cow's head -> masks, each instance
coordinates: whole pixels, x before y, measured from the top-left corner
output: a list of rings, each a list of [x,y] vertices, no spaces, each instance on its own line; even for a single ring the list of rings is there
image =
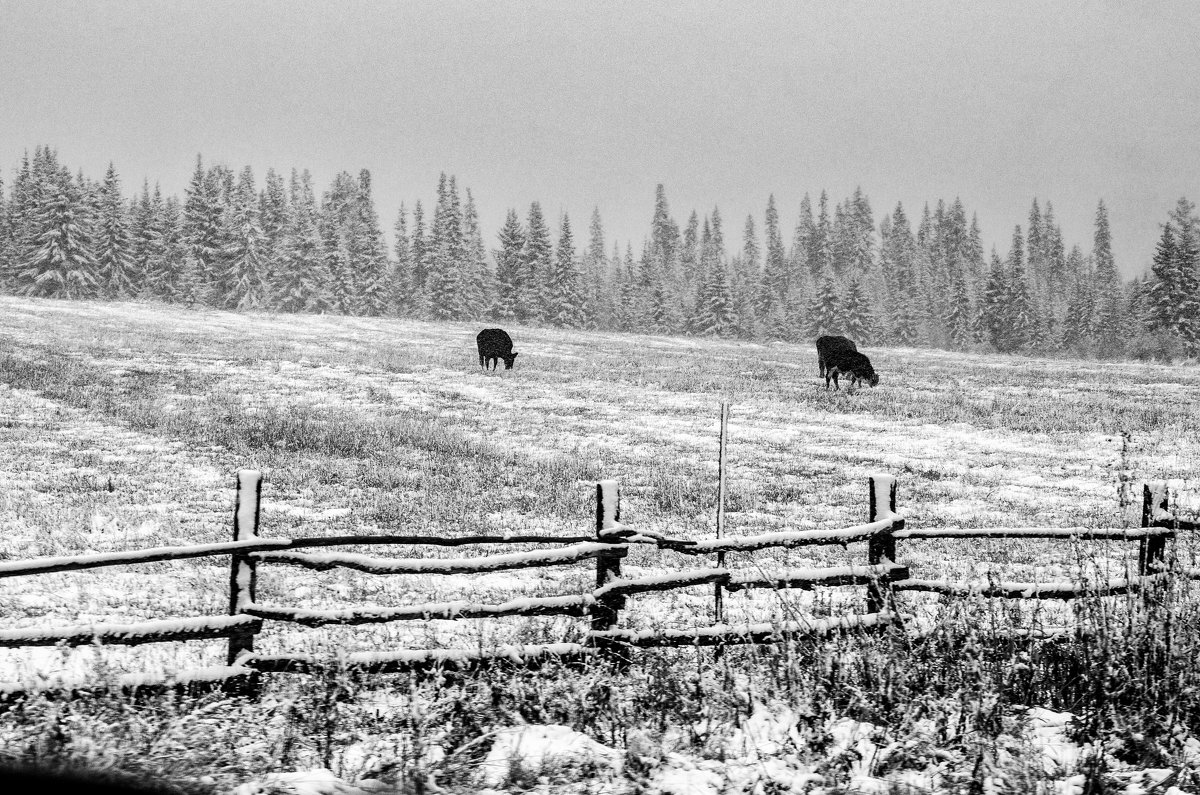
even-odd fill
[[[512,352],[506,356],[502,357],[504,361],[505,365],[505,369],[512,369],[515,359],[518,354],[517,352]]]
[[[879,376],[873,371],[869,374],[868,382],[872,388],[878,384],[879,380]]]

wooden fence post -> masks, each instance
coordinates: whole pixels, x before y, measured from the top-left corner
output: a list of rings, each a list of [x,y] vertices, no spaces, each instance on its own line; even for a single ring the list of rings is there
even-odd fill
[[[895,513],[897,488],[896,479],[890,476],[870,476],[869,481],[869,523],[892,517]],[[879,565],[895,561],[895,541],[890,527],[886,531],[873,535],[868,542],[868,561],[870,565]],[[885,606],[894,609],[894,597],[890,588],[884,581],[877,580],[868,586],[868,613],[878,612]],[[887,488],[886,507],[883,492]]]
[[[261,490],[261,472],[254,470],[239,470],[237,477],[237,493],[235,507],[233,541],[253,540],[258,534]],[[256,582],[256,560],[245,555],[234,553],[231,557],[230,592],[229,615],[238,615],[243,607],[254,602]],[[241,654],[253,651],[254,632],[245,631],[230,636],[227,659],[227,665],[233,665]]]
[[[615,527],[620,517],[619,492],[617,480],[606,480],[596,484],[596,531],[598,540],[612,541],[608,535]],[[625,605],[625,597],[604,595],[598,599],[591,618],[591,630],[602,631],[613,628],[618,622],[619,612]],[[612,554],[602,554],[596,558],[596,588],[606,584],[612,579],[621,577],[620,557]],[[612,656],[612,645],[606,642],[596,644],[606,656]]]
[[[1171,527],[1170,521],[1159,520],[1155,518],[1156,508],[1165,511],[1169,509],[1167,483],[1158,482],[1143,484],[1142,528]],[[1166,536],[1156,536],[1141,539],[1139,546],[1139,556],[1138,567],[1139,575],[1143,576],[1153,573],[1164,561]]]

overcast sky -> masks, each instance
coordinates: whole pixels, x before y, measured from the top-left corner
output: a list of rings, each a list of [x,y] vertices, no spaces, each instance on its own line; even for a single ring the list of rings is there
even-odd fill
[[[453,174],[475,194],[490,249],[506,209],[540,201],[551,220],[567,211],[581,241],[593,207],[599,208],[610,237],[639,246],[649,227],[656,183],[663,183],[676,220],[720,206],[730,249],[738,246],[746,214],[762,219],[768,195],[775,194],[789,243],[801,197],[828,189],[833,204],[861,185],[879,219],[901,201],[914,221],[924,203],[959,196],[979,217],[986,243],[1006,252],[1014,224],[1025,226],[1031,200],[1052,201],[1067,241],[1090,251],[1095,205],[1103,198],[1110,210],[1117,261],[1126,274],[1140,273],[1151,258],[1160,224],[1181,194],[1200,200],[1200,5],[1184,0],[1014,2],[943,0],[900,2],[663,3],[561,2],[32,2],[0,0],[0,165],[7,186],[24,151],[50,143],[68,165],[99,179],[111,159],[131,194],[145,178],[182,197],[197,155],[235,167],[251,164],[260,183],[267,168],[309,167],[322,191],[338,170],[371,169],[378,209],[390,233],[400,201],[432,203],[439,172]]]

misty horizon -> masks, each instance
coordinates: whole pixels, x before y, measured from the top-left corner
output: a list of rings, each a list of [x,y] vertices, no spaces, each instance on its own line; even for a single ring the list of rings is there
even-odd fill
[[[70,165],[96,177],[113,161],[130,195],[147,179],[168,194],[182,195],[197,155],[235,169],[310,169],[319,187],[340,172],[370,169],[387,235],[401,204],[430,203],[442,171],[473,190],[489,251],[507,210],[539,201],[550,219],[566,212],[579,226],[598,207],[609,237],[637,247],[648,232],[655,185],[664,184],[676,219],[718,207],[729,224],[762,213],[773,194],[785,229],[793,225],[804,193],[815,201],[823,188],[834,202],[861,187],[879,218],[902,202],[909,217],[919,217],[924,205],[959,198],[979,219],[986,249],[1003,253],[1015,224],[1025,226],[1031,201],[1052,202],[1067,243],[1089,251],[1096,204],[1103,199],[1111,216],[1114,256],[1124,278],[1144,274],[1166,215],[1200,178],[1197,104],[1180,101],[1195,69],[1197,16],[1188,6],[1163,1],[1131,8],[1109,3],[1008,4],[969,8],[937,1],[896,8],[764,4],[751,7],[611,6],[599,9],[551,4],[361,4],[333,9],[306,4],[173,4],[169,15],[153,4],[128,2],[108,5],[7,3],[0,46],[9,112],[0,121],[0,163],[7,185],[23,152],[47,143]]]

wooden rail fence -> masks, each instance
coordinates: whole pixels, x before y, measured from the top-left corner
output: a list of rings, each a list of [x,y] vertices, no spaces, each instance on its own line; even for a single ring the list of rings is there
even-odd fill
[[[870,477],[868,523],[841,529],[790,531],[700,541],[635,530],[621,524],[617,481],[597,483],[595,534],[575,536],[523,535],[446,537],[410,535],[370,535],[271,539],[259,537],[260,472],[239,471],[232,542],[98,554],[0,562],[0,578],[218,555],[231,556],[228,616],[190,616],[171,620],[0,631],[0,647],[102,644],[125,645],[228,637],[227,665],[180,674],[158,683],[133,675],[120,680],[121,687],[157,689],[219,683],[236,690],[252,690],[262,672],[306,672],[322,669],[324,662],[305,655],[260,655],[253,645],[266,620],[306,626],[355,625],[411,620],[564,615],[590,619],[586,642],[499,647],[493,650],[423,649],[349,654],[339,664],[369,672],[462,671],[498,664],[534,667],[549,659],[575,663],[599,654],[626,663],[629,649],[688,645],[705,646],[770,643],[798,636],[822,637],[842,632],[879,630],[902,623],[895,606],[895,592],[924,591],[947,595],[1037,599],[1067,599],[1125,593],[1169,575],[1163,568],[1165,542],[1181,530],[1195,531],[1197,525],[1169,514],[1165,484],[1146,485],[1141,529],[1039,528],[908,528],[896,507],[896,480],[888,476]],[[369,574],[472,574],[576,564],[594,559],[596,588],[588,593],[512,599],[500,604],[478,604],[462,600],[381,608],[303,609],[259,603],[256,599],[258,567],[265,562],[321,570],[347,568]],[[896,562],[896,542],[912,539],[968,539],[985,537],[1139,541],[1139,576],[1096,583],[954,583],[911,578],[908,567]],[[867,585],[867,612],[831,618],[733,626],[725,623],[670,630],[635,630],[618,627],[628,595],[712,584],[729,591],[757,588],[788,589],[856,585]],[[726,555],[778,548],[867,542],[867,559],[863,565],[755,570],[726,568]],[[473,545],[554,545],[529,551],[447,559],[380,557],[355,553],[298,551],[352,544],[459,547]],[[721,565],[635,578],[622,577],[621,562],[633,544],[690,555],[717,555]],[[0,690],[21,691],[20,685],[0,683]]]

